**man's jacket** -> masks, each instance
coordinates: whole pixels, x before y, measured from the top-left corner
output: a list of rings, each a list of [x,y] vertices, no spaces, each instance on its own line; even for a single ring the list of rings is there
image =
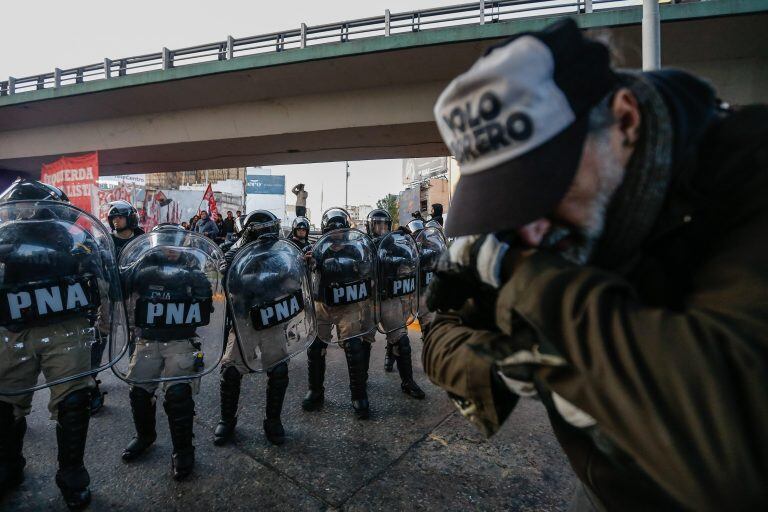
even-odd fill
[[[219,230],[215,222],[210,218],[204,220],[202,219],[198,220],[195,231],[201,234],[210,238],[213,238],[217,236],[219,232]]]
[[[685,131],[696,129],[694,120],[684,119],[694,100],[672,95],[669,107],[675,117],[677,171],[662,212],[643,248],[617,271],[573,265],[554,254],[539,251],[524,259],[500,291],[495,304],[496,329],[482,330],[469,327],[458,315],[438,315],[425,341],[422,360],[428,377],[456,398],[466,416],[489,435],[498,429],[519,399],[504,386],[494,364],[480,355],[486,346],[514,346],[527,337],[558,352],[568,363],[562,367],[538,367],[533,382],[548,412],[555,433],[580,479],[608,510],[748,510],[766,508],[768,492],[768,106],[749,106],[709,123],[691,150],[681,143]]]

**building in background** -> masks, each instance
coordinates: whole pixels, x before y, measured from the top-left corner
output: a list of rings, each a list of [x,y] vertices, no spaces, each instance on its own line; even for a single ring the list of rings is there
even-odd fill
[[[290,226],[295,216],[295,206],[293,212],[293,217],[289,217],[286,206],[286,188],[284,175],[273,175],[271,169],[258,167],[248,167],[246,177],[246,206],[245,211],[251,211],[259,209],[270,211],[280,219],[283,226]]]
[[[373,207],[370,205],[348,205],[348,211],[350,216],[353,220],[358,226],[364,226],[364,224],[368,214],[372,211]]]
[[[458,177],[459,169],[455,159],[448,157],[402,159],[402,181],[406,188],[400,192],[398,205],[399,223],[403,226],[412,219],[415,212],[419,211],[424,218],[428,218],[433,204],[438,203],[443,205],[443,211],[446,216],[449,212],[451,195]]]

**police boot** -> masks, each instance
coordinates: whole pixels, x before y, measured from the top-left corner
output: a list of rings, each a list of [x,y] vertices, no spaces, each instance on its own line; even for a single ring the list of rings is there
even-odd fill
[[[27,427],[25,418],[14,419],[14,405],[4,402],[0,402],[0,497],[6,492],[19,486],[24,480],[23,472],[26,461],[22,454],[23,440]]]
[[[370,344],[362,341],[362,338],[352,338],[346,342],[345,351],[349,373],[352,406],[358,419],[368,419],[369,415],[369,404],[367,394],[367,370],[370,353]]]
[[[316,411],[323,405],[324,399],[324,377],[326,365],[325,352],[327,344],[316,338],[307,350],[308,374],[308,384],[309,390],[302,403],[302,408],[306,411]]]
[[[69,509],[74,510],[81,510],[88,506],[91,500],[91,493],[89,488],[90,478],[83,461],[90,415],[90,389],[78,389],[66,396],[58,406],[58,417],[56,428],[59,467],[56,477],[56,482]]]
[[[288,362],[283,362],[267,372],[268,378],[266,396],[266,418],[263,425],[266,437],[272,444],[281,445],[285,442],[285,432],[280,417],[287,388],[289,383],[288,368]]]
[[[394,372],[394,363],[395,361],[392,350],[392,346],[387,342],[386,348],[384,364],[385,362],[385,372]]]
[[[218,446],[223,446],[232,438],[237,422],[237,413],[241,384],[242,376],[235,366],[228,366],[221,375],[220,386],[221,420],[216,427],[214,433],[214,444]]]
[[[172,465],[173,476],[175,480],[180,480],[188,476],[192,471],[194,464],[194,447],[192,443],[193,433],[194,402],[192,396],[192,389],[190,384],[176,384],[169,387],[165,393],[164,408],[167,415],[173,444]]]
[[[155,419],[156,413],[156,401],[153,394],[140,387],[132,387],[129,393],[130,403],[136,432],[136,436],[131,440],[124,450],[122,455],[122,459],[127,462],[136,459],[148,449],[153,444],[156,439]]]
[[[425,392],[417,385],[413,379],[413,370],[411,356],[411,348],[409,339],[407,335],[403,335],[398,341],[396,346],[393,349],[393,353],[396,359],[398,370],[401,380],[401,388],[403,392],[417,399],[425,399]]]

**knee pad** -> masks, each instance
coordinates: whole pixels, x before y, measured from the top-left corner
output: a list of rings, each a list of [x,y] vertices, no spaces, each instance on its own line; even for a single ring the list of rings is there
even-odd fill
[[[9,403],[0,401],[0,424],[4,424],[13,422],[14,418],[14,406]]]
[[[283,361],[266,372],[270,378],[286,378],[288,375],[288,365],[287,361]]]
[[[166,390],[165,395],[165,401],[168,402],[180,403],[188,400],[192,398],[192,388],[190,384],[186,383],[180,383],[171,386]]]
[[[397,342],[393,347],[393,352],[398,356],[407,357],[411,357],[411,348],[410,341],[407,335],[405,335],[400,337],[400,338]]]
[[[242,374],[240,372],[236,367],[232,365],[233,366],[226,366],[221,373],[221,380],[227,382],[240,382],[242,378]]]
[[[287,362],[282,362],[267,372],[268,380],[268,386],[269,384],[284,388],[287,387],[289,380],[289,375],[288,366]]]
[[[308,358],[317,358],[321,357],[325,355],[326,351],[327,344],[319,339],[320,338],[316,338],[310,345],[307,350]]]
[[[82,388],[74,391],[65,396],[58,405],[60,411],[65,411],[78,410],[84,408],[90,409],[90,404],[91,396],[89,388]]]
[[[367,343],[364,343],[360,337],[354,337],[346,340],[345,345],[345,351],[354,354],[362,353],[365,349],[364,350],[364,345],[371,346]]]
[[[136,386],[131,386],[129,393],[129,397],[132,401],[135,400],[146,400],[148,401],[154,399],[154,393],[149,392],[143,388]]]

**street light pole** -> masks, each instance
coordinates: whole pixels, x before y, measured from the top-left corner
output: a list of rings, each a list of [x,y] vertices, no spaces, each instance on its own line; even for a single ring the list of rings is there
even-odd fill
[[[346,172],[345,185],[345,207],[348,211],[349,208],[348,195],[348,186],[350,173],[349,170],[349,163],[350,162],[346,161],[346,169],[345,174]]]
[[[660,19],[659,4],[658,0],[643,0],[642,35],[642,51],[643,71],[649,71],[658,70],[661,66],[660,43]]]

